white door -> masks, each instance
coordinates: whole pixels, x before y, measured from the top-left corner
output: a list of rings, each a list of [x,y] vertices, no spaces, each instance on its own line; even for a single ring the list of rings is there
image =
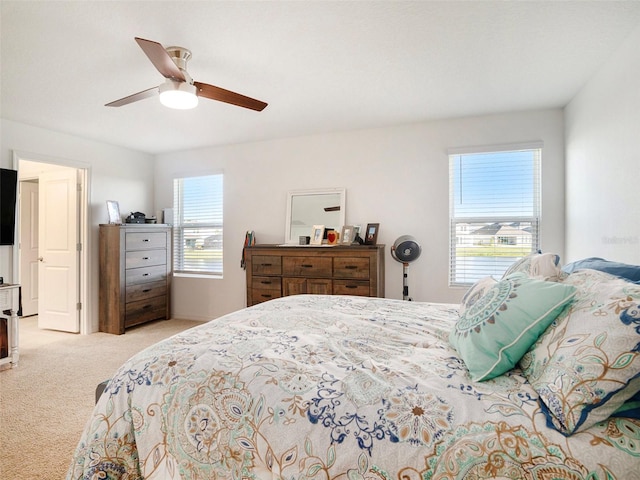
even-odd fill
[[[38,183],[34,181],[20,181],[20,217],[19,221],[20,235],[20,244],[19,248],[20,260],[20,283],[22,287],[22,301],[23,317],[38,314],[38,256],[39,252],[38,209]]]
[[[76,169],[68,168],[40,174],[39,191],[39,285],[38,324],[39,328],[51,329],[79,333],[78,284],[79,255],[78,248],[78,233],[79,227],[77,174]]]

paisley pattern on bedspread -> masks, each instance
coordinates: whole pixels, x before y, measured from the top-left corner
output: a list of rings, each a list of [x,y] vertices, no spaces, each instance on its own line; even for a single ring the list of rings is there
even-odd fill
[[[67,479],[342,479],[349,480],[398,479],[562,479],[603,480],[640,478],[640,421],[615,417],[568,438],[547,427],[534,391],[517,369],[483,383],[473,383],[464,364],[446,341],[458,314],[455,306],[355,297],[303,295],[274,300],[218,319],[150,347],[128,361],[111,380],[88,423],[68,473]]]

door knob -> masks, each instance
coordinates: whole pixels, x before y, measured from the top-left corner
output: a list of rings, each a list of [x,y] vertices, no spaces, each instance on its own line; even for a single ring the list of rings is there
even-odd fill
[[[43,257],[38,257],[38,261],[43,262],[44,261]]]

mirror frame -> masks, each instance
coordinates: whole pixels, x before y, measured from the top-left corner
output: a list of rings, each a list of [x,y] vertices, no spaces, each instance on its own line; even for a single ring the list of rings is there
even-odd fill
[[[301,196],[324,195],[329,195],[340,194],[340,225],[338,225],[334,228],[341,228],[345,224],[346,210],[346,188],[329,188],[325,189],[297,190],[287,192],[287,198],[286,218],[285,229],[285,245],[299,245],[299,239],[291,239],[291,225],[292,203],[295,197]],[[322,224],[321,220],[315,224]],[[308,235],[312,235],[310,231]]]

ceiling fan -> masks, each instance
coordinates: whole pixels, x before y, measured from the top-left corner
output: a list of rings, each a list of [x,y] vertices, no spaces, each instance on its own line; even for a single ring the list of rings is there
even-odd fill
[[[161,103],[168,107],[181,109],[194,108],[198,103],[198,97],[203,97],[258,111],[262,111],[267,105],[267,103],[215,86],[195,81],[191,78],[186,69],[187,62],[191,57],[191,52],[186,48],[174,46],[165,48],[158,42],[135,37],[135,40],[155,67],[166,79],[163,84],[128,96],[106,104],[105,106],[118,107],[151,97],[159,94]]]

